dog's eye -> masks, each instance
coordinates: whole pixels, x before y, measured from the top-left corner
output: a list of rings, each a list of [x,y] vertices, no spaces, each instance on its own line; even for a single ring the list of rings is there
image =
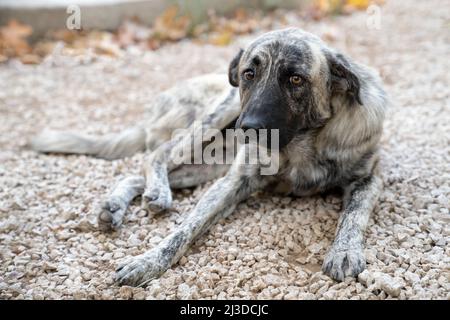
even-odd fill
[[[294,75],[290,77],[290,82],[292,85],[299,86],[302,82],[301,77],[297,75]]]
[[[245,70],[243,74],[245,79],[249,81],[254,79],[255,75],[254,71],[250,70]]]

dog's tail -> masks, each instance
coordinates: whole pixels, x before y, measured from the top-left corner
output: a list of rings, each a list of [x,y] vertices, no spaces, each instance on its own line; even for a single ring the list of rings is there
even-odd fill
[[[29,146],[34,150],[39,152],[48,153],[84,154],[112,160],[126,157],[145,150],[146,140],[146,131],[142,128],[136,127],[121,132],[117,134],[111,134],[103,136],[90,136],[67,132],[63,132],[46,130],[31,140]]]

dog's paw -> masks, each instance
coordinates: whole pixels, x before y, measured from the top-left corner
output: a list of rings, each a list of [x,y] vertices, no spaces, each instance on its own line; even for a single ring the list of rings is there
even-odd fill
[[[123,218],[127,209],[127,206],[125,202],[118,198],[110,198],[102,204],[98,214],[98,226],[100,230],[105,231],[109,231],[118,229],[122,225]]]
[[[163,274],[169,267],[159,255],[157,250],[152,250],[152,251],[130,258],[125,262],[120,264],[116,270],[116,275],[115,279],[120,285],[141,286]]]
[[[154,212],[161,212],[170,209],[172,206],[172,196],[170,188],[153,188],[153,189],[145,191],[142,197],[142,206]]]
[[[324,260],[322,268],[323,272],[328,275],[335,280],[339,281],[343,281],[346,276],[355,277],[365,269],[366,265],[365,257],[362,249],[357,248],[347,249],[338,249],[332,248],[327,254]]]

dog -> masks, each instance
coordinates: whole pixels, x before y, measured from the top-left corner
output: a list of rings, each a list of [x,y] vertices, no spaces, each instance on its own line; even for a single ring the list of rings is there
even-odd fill
[[[31,145],[37,152],[86,154],[108,159],[116,159],[130,156],[138,152],[146,152],[143,176],[130,176],[119,182],[104,203],[98,214],[99,227],[104,230],[117,229],[121,224],[130,202],[140,194],[144,205],[156,212],[170,209],[172,202],[171,188],[188,188],[216,179],[181,225],[153,248],[120,264],[116,272],[116,279],[120,285],[142,285],[160,276],[183,256],[191,244],[215,222],[231,214],[237,205],[257,191],[264,189],[283,192],[293,196],[306,196],[338,188],[344,192],[344,208],[338,222],[335,238],[323,261],[323,272],[339,282],[346,277],[355,277],[365,269],[364,244],[364,232],[382,187],[379,169],[378,147],[388,100],[380,79],[374,71],[329,47],[317,36],[296,28],[290,28],[266,33],[253,40],[245,50],[241,49],[231,62],[227,74],[207,75],[185,81],[156,96],[144,120],[136,126],[118,134],[97,137],[58,132],[45,132],[32,140]],[[261,175],[258,164],[245,164],[245,148],[240,148],[232,164],[180,164],[174,160],[188,140],[193,148],[206,141],[194,142],[199,130],[192,125],[199,120],[202,128],[230,128],[279,130],[279,143],[277,151],[279,171],[272,175]],[[190,134],[175,138],[171,135],[178,128],[187,128]]]

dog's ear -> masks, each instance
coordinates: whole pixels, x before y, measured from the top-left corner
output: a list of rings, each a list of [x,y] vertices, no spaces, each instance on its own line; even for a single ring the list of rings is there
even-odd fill
[[[357,102],[362,105],[360,94],[360,81],[351,64],[342,54],[338,53],[328,53],[326,55],[331,76],[330,79],[331,94],[345,94],[351,103]]]
[[[238,73],[239,63],[241,58],[244,51],[243,49],[240,49],[237,55],[234,57],[229,66],[228,72],[228,76],[230,84],[235,87],[239,87],[239,77]]]

